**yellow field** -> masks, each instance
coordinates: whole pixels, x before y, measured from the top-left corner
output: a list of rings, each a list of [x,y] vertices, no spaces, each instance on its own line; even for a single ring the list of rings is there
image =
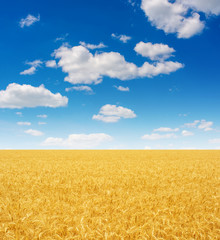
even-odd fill
[[[143,151],[0,151],[0,240],[26,239],[30,240],[41,239],[140,239],[188,239],[220,239],[219,206],[220,151],[148,151]]]

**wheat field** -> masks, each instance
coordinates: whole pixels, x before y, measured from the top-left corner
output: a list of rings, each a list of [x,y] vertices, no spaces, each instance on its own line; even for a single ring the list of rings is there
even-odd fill
[[[207,239],[214,240],[220,239],[219,202],[220,151],[164,151],[104,150],[94,151],[90,150],[66,151],[55,150],[45,151],[19,151],[5,150],[0,152],[0,240],[28,240],[93,239],[163,239],[174,240]]]

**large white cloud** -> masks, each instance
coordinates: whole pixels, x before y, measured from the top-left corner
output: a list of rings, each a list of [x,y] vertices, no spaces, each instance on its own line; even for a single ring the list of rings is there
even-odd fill
[[[197,12],[193,12],[189,15],[189,6],[183,4],[184,0],[174,1],[176,2],[171,2],[167,0],[142,0],[141,7],[150,22],[157,28],[162,30],[166,33],[177,33],[177,38],[189,38],[201,32],[205,28],[204,22],[200,21],[200,16]]]
[[[114,52],[106,52],[91,54],[88,49],[82,46],[69,47],[67,46],[62,46],[54,52],[55,57],[59,59],[58,66],[61,67],[63,72],[68,73],[68,75],[64,80],[74,84],[97,84],[101,82],[103,77],[106,76],[112,78],[116,78],[122,80],[127,80],[134,79],[140,77],[151,77],[156,76],[160,74],[168,74],[174,72],[183,67],[181,63],[169,61],[167,62],[159,62],[151,64],[146,61],[140,68],[133,63],[127,62],[124,57],[120,53]]]
[[[44,87],[44,85],[40,85],[39,87],[34,87],[30,85],[24,85],[26,84],[21,85],[14,83],[12,83],[7,86],[6,90],[1,90],[0,93],[0,108],[7,108],[16,109],[14,108],[20,109],[26,107],[27,107],[31,108],[40,106],[49,107],[55,108],[56,107],[66,106],[68,102],[68,98],[64,96],[63,96],[59,93],[54,94]]]
[[[99,120],[105,122],[116,122],[120,120],[122,118],[135,118],[136,116],[136,114],[131,109],[125,108],[121,106],[112,105],[108,104],[102,106],[100,110],[98,115],[93,115],[92,119],[95,120]]]
[[[102,143],[110,141],[114,140],[113,139],[110,135],[103,133],[95,133],[91,134],[72,134],[68,136],[69,137],[65,139],[63,138],[58,138],[50,137],[46,139],[43,143],[44,146],[50,146],[61,147],[77,149],[83,149],[87,148],[88,149],[96,147]]]
[[[28,14],[26,18],[22,18],[19,23],[20,27],[23,28],[26,26],[28,27],[35,23],[36,22],[40,21],[40,15],[39,15],[36,17],[30,14]]]
[[[169,47],[168,45],[162,44],[153,44],[150,42],[145,43],[141,41],[137,44],[136,45],[134,49],[135,51],[144,57],[147,57],[151,59],[152,60],[164,60],[170,57],[175,51],[174,49]]]

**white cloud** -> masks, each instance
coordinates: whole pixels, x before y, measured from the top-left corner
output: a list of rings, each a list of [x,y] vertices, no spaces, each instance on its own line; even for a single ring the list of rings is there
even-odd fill
[[[210,14],[219,15],[220,13],[220,4],[219,0],[180,0],[178,1],[185,5],[197,11],[207,13],[205,14]]]
[[[66,106],[68,102],[68,98],[63,96],[59,93],[54,94],[44,87],[44,85],[40,85],[39,87],[34,87],[30,85],[24,85],[26,84],[21,85],[14,83],[12,83],[7,86],[6,90],[1,90],[0,93],[0,108],[11,108],[11,109],[15,108],[20,109],[26,107],[27,107],[31,108],[40,106],[49,107],[53,107],[53,108],[57,107]]]
[[[144,150],[145,149],[146,150],[150,150],[153,149],[149,146],[145,146]]]
[[[41,114],[36,116],[39,118],[45,118],[49,117],[45,114]]]
[[[191,127],[195,128],[198,124],[200,121],[201,120],[196,120],[192,123],[185,123],[184,126],[186,127],[193,128]]]
[[[42,61],[40,60],[36,60],[31,62],[26,62],[26,64],[31,66],[30,68],[21,72],[20,71],[20,75],[31,75],[35,74],[36,71],[38,67],[40,67],[42,65]]]
[[[87,86],[76,86],[68,88],[67,88],[64,90],[68,92],[73,90],[80,91],[84,91],[89,93],[93,93],[93,91],[91,87]]]
[[[170,133],[162,135],[161,134],[153,133],[151,134],[147,134],[143,136],[142,135],[142,139],[147,140],[156,140],[165,139],[176,138],[176,135],[174,133]]]
[[[118,86],[114,86],[117,90],[121,91],[128,92],[130,91],[129,87]]]
[[[56,68],[57,66],[56,61],[54,60],[48,60],[50,61],[46,61],[45,66],[46,64],[46,67],[52,68]]]
[[[135,118],[136,116],[136,114],[131,109],[125,108],[121,106],[112,105],[108,104],[102,106],[100,110],[98,115],[93,115],[92,119],[95,120],[99,120],[105,122],[116,122],[120,120],[122,118]]]
[[[45,122],[38,122],[38,125],[44,125],[48,123]]]
[[[214,144],[219,144],[220,142],[220,138],[215,138],[217,139],[209,139],[209,143]]]
[[[209,131],[214,130],[210,127],[213,125],[213,122],[209,121],[211,122],[207,122],[206,120],[201,120],[200,125],[199,124],[198,129],[203,129],[205,131]]]
[[[173,3],[167,0],[142,0],[141,7],[148,19],[152,24],[154,26],[158,29],[162,30],[166,33],[177,33],[177,38],[189,38],[197,34],[201,33],[204,28],[204,23],[200,19],[200,15],[195,12],[189,13],[189,7],[183,4],[184,0],[175,1]]]
[[[60,41],[64,41],[69,35],[69,33],[65,33],[67,34],[60,36],[62,37],[57,37],[55,40],[55,42]]]
[[[44,146],[50,146],[63,147],[77,149],[90,149],[95,147],[99,145],[104,142],[112,141],[113,139],[111,136],[104,133],[94,133],[92,134],[73,134],[69,135],[67,139],[62,138],[58,138],[50,137],[46,139],[43,143]]]
[[[182,136],[186,137],[189,136],[193,136],[195,134],[191,132],[186,130],[183,130],[182,132]]]
[[[26,18],[22,18],[19,23],[20,27],[23,28],[26,26],[28,27],[35,23],[36,22],[40,21],[40,15],[39,15],[36,17],[30,14],[28,14]]]
[[[107,46],[102,43],[100,43],[97,45],[92,44],[88,44],[82,41],[80,41],[80,45],[81,45],[87,48],[88,49],[93,49],[91,50],[96,49],[106,48]]]
[[[16,112],[16,116],[17,115],[21,117],[23,115],[22,112]]]
[[[23,125],[30,126],[32,124],[29,122],[17,122],[18,125]]]
[[[168,74],[174,72],[183,67],[181,63],[169,61],[165,62],[159,62],[151,64],[146,61],[140,68],[133,63],[127,62],[124,57],[120,53],[114,52],[106,52],[91,54],[88,49],[82,46],[76,46],[71,48],[67,46],[62,46],[54,52],[55,57],[60,59],[57,66],[62,67],[62,72],[68,73],[68,77],[65,77],[65,81],[69,82],[73,84],[97,84],[101,82],[103,77],[106,76],[112,78],[116,78],[122,80],[128,80],[137,78],[142,77],[151,77],[156,76],[162,74]]]
[[[159,44],[152,44],[151,42],[145,43],[141,41],[135,46],[134,50],[141,55],[141,56],[150,58],[152,60],[164,60],[172,56],[172,52],[173,53],[176,51],[172,48],[171,48],[167,45],[161,43]]]
[[[179,128],[174,128],[174,129],[166,127],[161,127],[157,129],[152,130],[155,132],[178,132],[179,130]]]
[[[40,136],[44,135],[44,133],[40,131],[31,129],[29,129],[24,132],[33,136]]]
[[[127,43],[130,39],[131,41],[131,37],[126,35],[118,35],[113,33],[111,34],[112,38],[117,39],[124,43]]]

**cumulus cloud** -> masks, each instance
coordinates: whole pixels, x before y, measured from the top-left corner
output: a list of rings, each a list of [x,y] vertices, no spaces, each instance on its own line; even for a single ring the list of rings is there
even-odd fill
[[[108,104],[107,104],[103,106],[102,106],[100,110],[98,115],[93,115],[92,119],[95,120],[97,120],[105,122],[116,122],[120,120],[122,118],[126,118],[124,119],[131,118],[135,118],[136,116],[136,114],[131,109],[125,108],[121,106],[112,105]]]
[[[78,91],[82,91],[90,93],[93,93],[93,91],[91,87],[87,86],[76,86],[68,88],[67,88],[64,90],[68,92],[73,90]]]
[[[124,43],[127,43],[130,39],[131,41],[131,37],[126,35],[118,35],[113,33],[111,34],[112,38],[117,39]]]
[[[168,74],[174,72],[183,67],[182,63],[169,61],[165,62],[157,62],[152,64],[145,62],[140,68],[133,63],[127,62],[124,57],[120,53],[114,52],[106,52],[91,54],[88,49],[82,46],[69,47],[67,46],[62,46],[54,52],[55,57],[59,59],[58,66],[61,67],[63,72],[68,73],[68,77],[65,77],[65,81],[69,82],[73,84],[97,84],[101,82],[103,77],[106,76],[112,78],[116,78],[122,80],[128,80],[137,78],[142,77],[151,77],[156,76],[162,74]]]
[[[157,129],[152,130],[155,132],[178,132],[179,130],[179,128],[174,128],[174,129],[166,127],[161,127]]]
[[[41,114],[36,116],[39,118],[45,118],[49,117],[45,114]]]
[[[38,70],[36,69],[42,65],[42,61],[40,60],[36,60],[31,62],[26,62],[26,64],[31,66],[30,68],[25,70],[21,72],[20,71],[20,75],[31,75],[36,74],[34,73]]]
[[[200,19],[200,15],[196,12],[189,13],[189,5],[183,4],[186,0],[178,0],[174,2],[167,0],[142,0],[141,7],[149,21],[158,29],[162,30],[166,33],[176,33],[178,38],[189,38],[197,34],[201,33],[205,26],[204,23]]]
[[[182,136],[186,137],[189,136],[193,136],[195,134],[191,132],[186,130],[183,130],[182,132]]]
[[[97,45],[93,44],[89,44],[82,41],[80,41],[80,44],[88,49],[93,49],[91,50],[97,49],[106,48],[107,46],[102,43],[100,43]]]
[[[44,135],[44,133],[40,131],[31,129],[29,129],[24,132],[26,133],[33,136],[40,136]]]
[[[52,68],[56,68],[57,66],[56,61],[54,60],[48,60],[50,61],[46,61],[45,66],[46,64],[46,67]]]
[[[156,140],[165,139],[176,138],[176,135],[173,133],[169,133],[161,135],[162,134],[155,133],[151,133],[153,134],[147,134],[143,136],[142,135],[142,139],[147,140]]]
[[[167,59],[172,56],[172,52],[173,53],[176,51],[172,48],[171,48],[167,45],[161,43],[159,44],[152,44],[151,42],[145,43],[141,41],[135,46],[134,50],[141,55],[141,56],[150,58],[152,60],[163,60]]]
[[[32,124],[29,122],[17,122],[18,125],[30,126]]]
[[[125,92],[129,92],[130,91],[129,87],[118,86],[114,86],[117,90]]]
[[[114,139],[109,135],[104,133],[94,133],[92,134],[72,134],[68,136],[69,137],[65,139],[63,138],[58,138],[50,137],[46,139],[43,143],[44,146],[50,146],[61,147],[77,149],[90,149],[99,146],[101,143],[111,141]]]
[[[19,23],[20,27],[23,28],[26,26],[28,27],[35,23],[36,22],[40,21],[40,15],[39,15],[36,17],[30,14],[28,14],[26,18],[22,18]]]
[[[68,98],[63,96],[59,93],[54,94],[44,87],[44,85],[40,85],[39,87],[34,87],[30,85],[26,85],[26,84],[21,85],[14,83],[12,83],[7,86],[6,90],[1,90],[0,93],[0,108],[7,108],[16,109],[14,108],[20,109],[26,107],[27,107],[31,108],[40,106],[49,107],[53,107],[53,108],[57,107],[66,106],[68,102]]]

